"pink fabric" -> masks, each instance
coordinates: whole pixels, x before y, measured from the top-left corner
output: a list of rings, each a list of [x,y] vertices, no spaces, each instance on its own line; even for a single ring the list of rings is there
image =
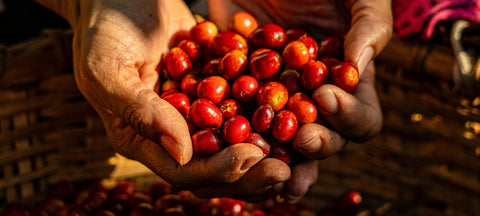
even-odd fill
[[[419,36],[423,39],[427,39],[431,38],[434,32],[436,24],[442,21],[450,20],[463,19],[475,22],[480,22],[480,0],[393,0],[392,2],[394,19],[394,29],[399,37]]]

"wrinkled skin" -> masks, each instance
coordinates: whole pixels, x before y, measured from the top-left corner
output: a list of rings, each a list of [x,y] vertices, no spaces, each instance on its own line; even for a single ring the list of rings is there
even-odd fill
[[[293,27],[302,27],[312,32],[315,37],[320,38],[327,35],[345,37],[344,49],[345,53],[345,60],[352,62],[358,67],[361,75],[359,84],[353,94],[349,94],[333,85],[323,85],[315,90],[312,97],[317,104],[322,116],[329,126],[312,123],[307,124],[301,127],[294,138],[293,144],[300,152],[311,160],[293,167],[291,179],[274,187],[282,192],[287,201],[296,202],[305,194],[310,186],[315,183],[318,176],[317,169],[317,161],[343,149],[349,140],[360,142],[368,140],[380,132],[382,121],[382,117],[378,99],[374,87],[374,79],[375,73],[372,59],[382,50],[390,39],[392,31],[391,1],[379,0],[254,0],[209,0],[210,18],[224,31],[227,26],[227,18],[238,11],[246,11],[254,15],[260,24],[274,22],[286,28]]]
[[[263,152],[252,144],[240,144],[231,146],[210,157],[192,157],[192,147],[187,125],[180,113],[159,97],[155,91],[158,75],[155,69],[159,62],[160,56],[168,50],[171,37],[176,33],[190,29],[196,23],[188,9],[181,0],[72,0],[68,1],[54,0],[35,0],[67,19],[74,30],[73,52],[75,76],[79,89],[96,110],[104,122],[108,137],[114,149],[121,154],[144,164],[161,177],[178,188],[191,190],[200,197],[226,196],[251,201],[260,201],[281,191],[290,202],[297,201],[317,178],[317,160],[339,151],[349,139],[360,141],[369,139],[379,131],[381,124],[380,110],[373,86],[374,70],[371,66],[363,70],[359,86],[352,96],[334,86],[326,85],[316,90],[314,99],[318,101],[327,100],[322,114],[332,127],[326,127],[316,124],[308,124],[302,127],[294,139],[294,143],[310,160],[291,168],[279,160],[264,157]],[[350,3],[348,7],[333,1],[318,1],[317,7],[308,6],[309,10],[290,11],[289,1],[238,1],[242,3],[219,0],[211,0],[212,4],[225,4],[221,11],[212,11],[211,17],[224,29],[222,22],[235,11],[244,8],[256,15],[261,22],[274,21],[286,26],[304,23],[311,24],[320,31],[334,27],[333,31],[342,34],[352,25],[366,25],[355,32],[349,31],[347,35],[346,48],[347,58],[362,68],[382,49],[388,39],[391,20],[387,11],[379,13],[380,7],[391,7],[373,3],[371,7],[355,6],[361,3],[376,2],[367,0]],[[317,12],[327,5],[334,5],[337,11],[352,11],[352,21],[342,15],[332,19]],[[301,14],[298,23],[287,23],[286,15],[294,13]],[[264,8],[275,9],[263,17]],[[276,7],[263,7],[265,3],[276,3]],[[372,47],[371,51],[361,54],[365,49],[360,47]],[[330,20],[338,20],[333,26]],[[292,1],[297,7],[299,1]],[[348,40],[349,36],[358,40]]]

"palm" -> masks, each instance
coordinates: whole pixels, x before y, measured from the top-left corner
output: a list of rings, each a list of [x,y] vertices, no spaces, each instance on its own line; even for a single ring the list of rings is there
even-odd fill
[[[155,94],[154,89],[159,77],[155,69],[159,62],[161,54],[168,50],[168,39],[178,32],[190,28],[196,23],[188,10],[182,5],[147,0],[139,1],[127,1],[92,1],[91,10],[82,15],[91,19],[84,19],[74,27],[75,33],[74,43],[75,75],[79,88],[101,116],[105,123],[108,134],[115,149],[129,157],[136,157],[129,154],[129,149],[133,149],[134,141],[149,142],[148,138],[155,142],[163,142],[158,137],[165,132],[174,137],[188,137],[188,129],[180,114]],[[160,4],[169,4],[168,8],[184,14],[183,16],[168,17],[168,13],[160,13]],[[138,108],[143,107],[151,111],[146,117],[135,114]],[[184,151],[191,151],[190,142],[187,138],[177,141],[186,144]],[[166,20],[175,20],[178,25],[166,25]],[[184,153],[177,151],[173,158],[179,159],[179,154]],[[163,117],[166,121],[159,120]],[[143,124],[151,128],[145,128]],[[189,157],[183,159],[188,161]]]

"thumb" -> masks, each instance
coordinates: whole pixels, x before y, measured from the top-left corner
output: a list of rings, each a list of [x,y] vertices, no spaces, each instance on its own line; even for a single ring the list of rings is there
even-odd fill
[[[131,72],[123,71],[127,74],[122,76],[110,76],[111,79],[107,85],[93,86],[93,88],[88,88],[86,96],[92,104],[97,105],[96,108],[99,113],[107,114],[111,113],[122,120],[141,136],[161,145],[179,164],[184,165],[191,159],[193,152],[188,126],[184,118],[171,104],[160,98],[158,94],[139,79],[138,72]],[[119,140],[125,145],[136,145],[133,143],[126,143],[132,140]],[[130,74],[129,77],[128,73],[135,73],[138,75]],[[123,139],[128,139],[126,135]]]
[[[381,52],[391,38],[392,34],[393,22],[391,5],[391,1],[379,0],[353,0],[351,1],[347,1],[347,7],[350,11],[352,16],[350,29],[345,37],[345,42],[344,46],[345,54],[345,60],[352,62],[358,67],[360,74],[362,74],[370,61]]]

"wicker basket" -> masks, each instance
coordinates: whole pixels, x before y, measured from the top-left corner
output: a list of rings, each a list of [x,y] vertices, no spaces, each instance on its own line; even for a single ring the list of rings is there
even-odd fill
[[[350,144],[344,151],[321,162],[318,182],[307,197],[307,200],[328,200],[336,196],[346,188],[361,191],[369,208],[366,212],[374,215],[480,215],[480,97],[471,97],[455,85],[453,69],[455,58],[451,48],[437,43],[401,40],[395,37],[376,60],[377,66],[377,78],[376,85],[381,103],[384,119],[382,134],[365,144]]]
[[[414,41],[408,42],[394,38],[377,60],[377,88],[383,109],[384,125],[382,133],[367,143],[351,144],[343,151],[320,162],[319,180],[305,197],[304,202],[318,208],[326,207],[343,192],[351,189],[360,191],[364,197],[364,215],[480,215],[480,98],[465,97],[453,83],[451,66],[454,61],[451,49],[437,44],[425,44]],[[11,47],[5,48],[0,53],[0,203],[27,198],[45,191],[48,185],[59,180],[70,180],[75,181],[92,178],[134,178],[140,176],[152,176],[151,172],[140,164],[125,159],[115,154],[106,139],[101,121],[76,88],[71,66],[71,43],[72,35],[69,30],[47,30],[39,37]]]

